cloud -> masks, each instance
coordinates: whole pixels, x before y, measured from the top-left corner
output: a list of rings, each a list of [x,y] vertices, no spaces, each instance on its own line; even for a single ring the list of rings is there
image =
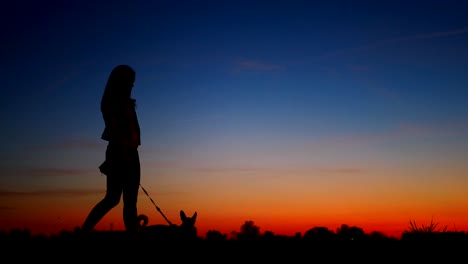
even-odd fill
[[[337,50],[329,52],[317,57],[317,59],[323,59],[327,58],[334,57],[345,54],[355,52],[360,52],[379,47],[387,45],[395,44],[409,41],[427,39],[433,39],[445,37],[450,36],[466,34],[468,33],[468,27],[464,27],[466,28],[462,28],[444,31],[440,31],[410,35],[401,37],[391,38],[385,39],[364,45],[359,46],[345,49]]]
[[[198,173],[208,174],[229,173],[246,173],[267,172],[271,175],[278,175],[294,173],[299,174],[315,173],[336,174],[348,174],[365,173],[367,170],[360,168],[336,167],[320,167],[298,168],[273,168],[251,167],[243,167],[200,167],[192,169]]]
[[[78,169],[74,168],[59,168],[45,167],[47,168],[39,167],[24,168],[8,167],[0,167],[0,173],[5,176],[25,176],[37,178],[45,178],[61,176],[76,175],[80,175],[94,173],[97,171],[95,169],[91,170]]]
[[[59,189],[55,190],[47,190],[25,191],[16,191],[4,190],[0,190],[0,197],[21,197],[42,196],[40,197],[47,196],[77,196],[81,197],[82,196],[93,195],[97,193],[101,193],[104,191],[101,189],[96,189],[92,190],[88,189],[84,190],[80,189]]]
[[[243,70],[264,71],[271,71],[280,70],[284,68],[283,66],[266,62],[259,61],[253,60],[240,60],[236,62],[236,69],[239,70]]]
[[[191,170],[200,173],[205,173],[210,174],[215,173],[213,174],[229,172],[244,173],[255,173],[253,172],[272,170],[272,169],[267,168],[247,167],[196,167],[198,168],[194,168]]]
[[[88,172],[87,170],[77,169],[68,169],[48,168],[34,168],[30,169],[25,169],[23,173],[26,173],[32,176],[44,177],[45,176],[53,176],[72,175],[79,175],[84,174]]]
[[[318,169],[320,173],[336,174],[354,174],[365,173],[366,171],[366,170],[358,168],[322,168]]]
[[[27,147],[26,148],[26,149],[31,150],[66,150],[73,149],[71,150],[82,149],[89,149],[98,150],[96,149],[102,150],[103,145],[102,141],[98,141],[89,139],[81,138],[69,138],[52,144],[46,145],[31,145]]]
[[[404,123],[400,124],[398,130],[403,133],[408,135],[420,135],[425,134],[432,131],[434,129],[429,128],[428,126],[424,126],[419,124],[415,124]]]
[[[403,122],[397,123],[393,126],[379,132],[375,132],[351,134],[345,134],[326,137],[319,141],[309,143],[302,145],[307,149],[341,149],[348,148],[353,149],[361,147],[370,146],[374,144],[388,143],[394,141],[407,140],[428,139],[428,138],[444,140],[450,135],[454,133],[461,133],[464,131],[468,131],[468,125],[461,120],[454,120],[441,123],[436,121],[423,123],[421,122]]]
[[[27,191],[13,191],[5,189],[0,189],[0,197],[6,197],[10,198],[19,197],[80,197],[99,194],[104,194],[106,190],[102,188],[90,189],[72,189],[68,188],[66,189],[39,190]],[[179,195],[184,194],[187,192],[175,191],[168,191],[164,192],[156,192],[157,196],[164,195]],[[12,210],[17,208],[8,206],[0,206],[0,210]]]
[[[360,51],[369,50],[369,49],[387,45],[394,44],[416,40],[429,39],[433,39],[450,36],[456,35],[467,34],[468,32],[468,28],[462,28],[460,29],[450,30],[446,31],[442,31],[426,33],[417,34],[406,36],[386,39],[366,45],[361,46],[351,49],[351,51]]]
[[[459,35],[468,33],[468,27],[466,28],[462,28],[453,30],[443,31],[434,32],[422,34],[417,34],[410,36],[399,38],[394,39],[389,41],[394,42],[405,41],[423,39],[431,39],[449,36],[455,35]]]

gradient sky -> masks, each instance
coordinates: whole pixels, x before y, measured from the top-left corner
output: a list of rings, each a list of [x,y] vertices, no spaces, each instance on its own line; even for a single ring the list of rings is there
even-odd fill
[[[1,5],[1,61],[0,146],[0,229],[27,228],[34,233],[52,233],[80,226],[89,211],[105,195],[105,177],[97,170],[104,158],[106,142],[99,138],[104,127],[100,109],[100,99],[110,72],[117,64],[128,64],[137,71],[133,96],[136,100],[142,136],[140,151],[142,170],[141,184],[172,223],[180,223],[179,209],[191,215],[197,210],[199,235],[213,229],[229,234],[250,219],[263,231],[291,235],[320,225],[334,229],[344,223],[398,237],[407,227],[410,220],[427,225],[433,220],[450,229],[468,230],[468,15],[467,1],[143,1],[10,1]],[[150,224],[167,223],[141,190],[138,203],[138,211],[149,216]],[[123,228],[121,204],[106,215],[96,228],[102,230]]]

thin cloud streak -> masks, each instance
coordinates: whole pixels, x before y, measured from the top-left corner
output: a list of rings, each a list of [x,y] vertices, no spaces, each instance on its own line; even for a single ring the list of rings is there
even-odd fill
[[[86,174],[95,173],[95,170],[89,170],[69,168],[62,169],[56,168],[37,168],[39,167],[33,168],[21,168],[1,167],[0,171],[3,175],[18,176],[25,175],[33,177],[38,177],[42,178],[62,176],[73,175],[71,176],[77,175],[81,175]]]
[[[103,193],[103,189],[85,189],[87,190],[79,189],[59,189],[55,190],[48,190],[26,191],[21,191],[23,192],[18,191],[0,190],[0,197],[26,197],[37,196],[41,197],[48,196],[68,196],[79,197],[91,195],[94,195],[98,193]]]
[[[464,28],[451,30],[426,33],[417,34],[408,36],[393,38],[386,39],[365,45],[362,45],[357,47],[339,50],[327,53],[316,57],[316,59],[324,59],[341,55],[348,53],[355,52],[360,52],[387,45],[416,40],[429,39],[433,39],[445,37],[450,36],[466,34],[468,33],[468,27]]]
[[[363,134],[349,134],[341,136],[332,136],[324,138],[317,142],[311,142],[302,145],[307,149],[324,149],[333,148],[337,149],[363,146],[382,143],[398,139],[417,139],[436,136],[444,131],[451,131],[451,127],[441,127],[436,124],[428,124],[424,125],[420,124],[401,123],[396,125],[393,129],[389,129],[379,132]]]
[[[322,168],[317,170],[322,173],[333,174],[357,174],[366,173],[367,171],[363,169],[353,168]]]
[[[100,141],[82,138],[71,138],[60,141],[54,144],[48,145],[35,145],[27,146],[26,149],[31,150],[69,150],[84,149],[101,150],[102,148],[102,144]]]
[[[284,66],[283,66],[276,64],[265,62],[253,60],[240,60],[235,63],[236,65],[236,70],[238,71],[242,70],[255,71],[274,71],[284,69]]]
[[[427,33],[418,34],[407,36],[395,38],[392,38],[373,43],[368,45],[364,45],[359,47],[354,48],[353,50],[358,51],[367,50],[373,48],[390,44],[394,44],[404,42],[416,40],[429,39],[433,39],[450,36],[457,35],[465,34],[468,33],[468,28],[462,28],[460,29],[452,30]]]
[[[63,197],[77,197],[92,196],[97,194],[101,194],[105,193],[105,189],[61,189],[45,190],[23,191],[12,191],[4,189],[0,191],[0,197],[6,197],[10,198],[21,197],[58,197],[56,196]],[[158,196],[165,195],[163,196],[178,195],[185,194],[186,192],[177,191],[173,191],[155,192],[153,193],[147,190],[150,195],[153,194]],[[14,209],[13,207],[3,206],[3,210],[10,209]]]
[[[219,114],[210,114],[206,115],[193,115],[188,117],[180,118],[176,119],[178,120],[168,119],[169,120],[164,120],[164,125],[166,126],[170,125],[174,125],[190,123],[211,122],[216,122],[221,120],[225,118],[223,115]]]
[[[316,168],[289,169],[287,168],[271,168],[249,167],[232,167],[228,168],[214,167],[202,167],[191,169],[198,173],[212,174],[225,173],[247,173],[268,172],[272,172],[284,174],[287,173],[313,173],[317,172],[329,174],[350,174],[363,173],[368,172],[364,169],[358,168],[339,168],[341,167],[333,168],[322,168],[324,167]]]
[[[411,36],[400,38],[395,39],[395,41],[405,41],[409,40],[426,39],[430,39],[443,37],[448,36],[465,34],[468,33],[468,27],[464,28],[462,28],[453,30],[443,31],[430,33],[424,34],[418,34]]]

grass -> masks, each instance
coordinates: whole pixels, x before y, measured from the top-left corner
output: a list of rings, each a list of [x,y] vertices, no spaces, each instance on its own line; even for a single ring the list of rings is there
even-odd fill
[[[423,233],[442,232],[446,232],[448,231],[448,227],[446,225],[442,230],[440,229],[436,229],[439,224],[440,223],[435,223],[432,218],[428,226],[423,224],[420,226],[417,225],[415,221],[410,219],[409,224],[410,224],[406,232],[413,233]]]
[[[427,225],[422,224],[418,225],[414,220],[410,220],[409,227],[403,232],[401,240],[412,241],[428,241],[435,242],[433,241],[446,242],[459,242],[468,243],[468,233],[463,231],[449,230],[447,226],[439,227],[439,223],[431,219],[430,223]]]

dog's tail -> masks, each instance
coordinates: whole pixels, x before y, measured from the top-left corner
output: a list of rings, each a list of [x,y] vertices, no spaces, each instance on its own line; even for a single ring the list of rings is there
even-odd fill
[[[138,225],[140,229],[141,229],[147,226],[147,225],[149,221],[149,220],[148,216],[144,215],[145,214],[141,214],[137,216]]]

